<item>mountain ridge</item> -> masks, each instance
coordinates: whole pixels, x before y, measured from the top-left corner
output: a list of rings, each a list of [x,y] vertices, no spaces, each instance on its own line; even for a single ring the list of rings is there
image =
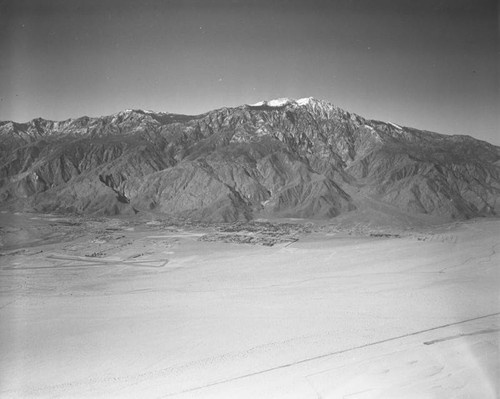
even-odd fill
[[[359,209],[368,197],[410,214],[426,214],[449,219],[496,215],[500,209],[500,147],[468,136],[450,136],[365,118],[324,101],[309,97],[297,100],[285,98],[232,107],[224,107],[198,115],[185,115],[145,110],[125,110],[108,116],[71,118],[63,121],[50,121],[40,118],[24,123],[0,122],[0,202],[3,206],[46,212],[58,211],[91,214],[116,214],[146,211],[205,221],[224,221],[247,220],[263,216],[280,217],[330,218]]]

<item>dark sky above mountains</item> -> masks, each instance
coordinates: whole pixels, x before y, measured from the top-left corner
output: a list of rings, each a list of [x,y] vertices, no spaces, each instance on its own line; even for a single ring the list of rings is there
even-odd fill
[[[59,120],[86,115],[95,116],[110,114],[128,108],[195,114],[224,106],[234,106],[280,97],[317,97],[365,117],[392,121],[398,124],[450,134],[467,134],[499,144],[499,14],[496,0],[198,0],[0,0],[0,120],[26,121],[36,117]]]

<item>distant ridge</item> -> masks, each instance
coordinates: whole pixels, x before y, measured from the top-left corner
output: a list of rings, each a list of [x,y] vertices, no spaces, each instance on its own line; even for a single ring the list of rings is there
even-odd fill
[[[296,100],[283,98],[217,110],[194,116],[142,110],[128,110],[101,117],[84,117],[62,121],[50,121],[39,118],[26,123],[0,122],[0,206],[8,209],[112,215],[145,211],[204,221],[233,221],[269,217],[330,218],[380,204],[380,209],[394,209],[394,214],[427,215],[445,220],[497,215],[500,210],[500,147],[466,136],[449,136],[364,118],[341,109],[327,102],[310,97]]]

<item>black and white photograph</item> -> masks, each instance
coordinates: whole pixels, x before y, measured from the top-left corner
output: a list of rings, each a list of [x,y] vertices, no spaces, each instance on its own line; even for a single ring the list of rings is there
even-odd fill
[[[68,399],[495,399],[500,398],[500,13],[498,0],[0,0],[0,399],[39,398]]]

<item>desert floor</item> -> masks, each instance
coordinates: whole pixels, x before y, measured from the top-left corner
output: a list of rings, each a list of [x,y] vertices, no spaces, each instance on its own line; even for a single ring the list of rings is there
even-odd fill
[[[44,215],[14,215],[0,214],[2,246],[0,260],[0,398],[48,397],[53,398],[352,398],[498,398],[500,390],[500,220],[479,219],[380,236],[324,228],[285,234],[285,239],[270,246],[200,239],[212,233],[208,226],[173,227],[155,220],[83,219]],[[255,232],[234,233],[253,237]]]

